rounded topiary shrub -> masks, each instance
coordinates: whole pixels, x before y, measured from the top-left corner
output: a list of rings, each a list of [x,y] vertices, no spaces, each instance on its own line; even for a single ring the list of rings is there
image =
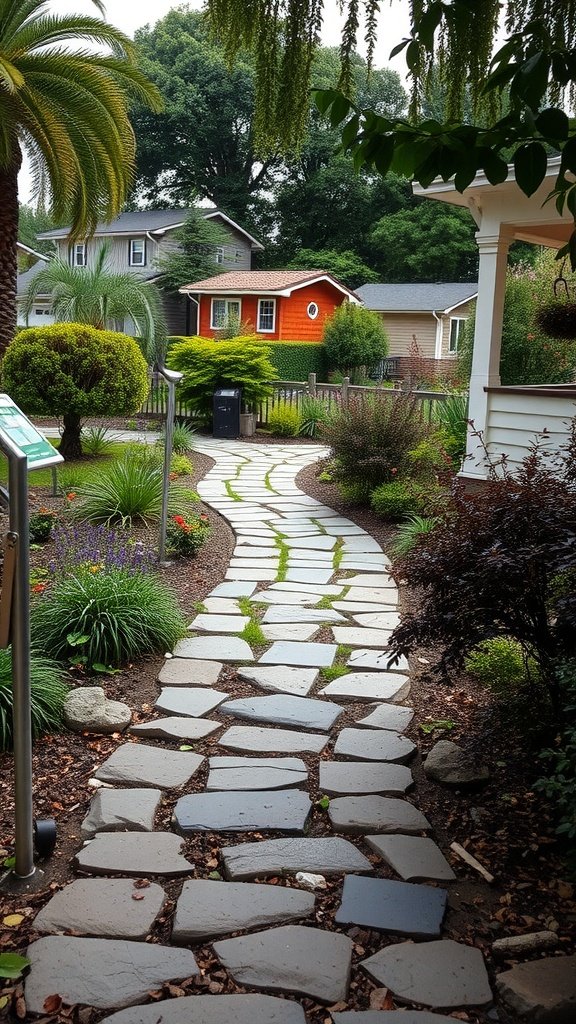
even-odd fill
[[[149,388],[147,364],[136,342],[126,335],[77,323],[59,323],[47,327],[29,328],[19,333],[8,346],[3,363],[3,387],[28,415],[61,416],[65,425],[59,450],[66,460],[82,455],[81,438],[81,420],[88,416],[122,416],[136,412],[145,399]]]
[[[395,480],[382,484],[371,492],[370,503],[372,509],[384,519],[392,521],[398,521],[408,514],[421,512],[423,504],[422,498],[417,489],[411,486],[409,482],[402,480]]]

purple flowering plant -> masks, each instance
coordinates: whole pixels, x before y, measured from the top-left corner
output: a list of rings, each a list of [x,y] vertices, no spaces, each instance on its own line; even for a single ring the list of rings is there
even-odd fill
[[[156,567],[156,552],[141,541],[135,541],[127,531],[83,522],[58,522],[53,529],[54,549],[53,557],[47,567],[53,577],[64,575],[73,570],[82,569],[92,573],[103,572],[113,569],[123,569],[133,573],[150,571]]]

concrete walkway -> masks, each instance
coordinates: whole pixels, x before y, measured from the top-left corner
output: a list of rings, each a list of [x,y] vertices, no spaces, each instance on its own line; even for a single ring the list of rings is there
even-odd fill
[[[211,592],[159,675],[158,717],[131,729],[140,741],[123,743],[95,773],[101,782],[82,830],[93,839],[79,851],[75,862],[83,877],[54,896],[34,923],[43,936],[29,948],[33,967],[25,985],[28,1010],[42,1014],[45,998],[58,992],[67,1003],[84,1003],[112,1014],[104,1019],[124,1024],[305,1024],[310,1006],[324,1003],[334,1024],[381,1024],[381,1011],[348,1012],[351,984],[369,978],[412,1012],[386,1013],[386,1024],[441,1024],[450,1018],[427,1012],[489,1006],[493,998],[481,951],[443,938],[443,922],[453,869],[431,837],[429,821],[405,795],[413,783],[409,764],[417,749],[404,733],[411,721],[409,665],[388,666],[387,642],[398,619],[398,596],[387,558],[376,541],[351,521],[297,490],[295,475],[325,453],[321,446],[269,445],[203,440],[196,447],[217,463],[197,488],[205,502],[224,515],[235,531],[237,544],[224,581]],[[193,951],[210,943],[218,962],[245,992],[222,996],[218,985],[181,999],[165,986],[200,975]],[[171,945],[144,942],[166,902],[165,881],[184,878],[171,921]],[[196,837],[210,834],[212,858],[192,865],[181,853],[182,836]],[[235,665],[249,695],[232,701],[219,682],[224,665]],[[155,815],[164,794],[178,791],[171,832],[155,831]],[[339,880],[336,914],[317,910],[327,878]],[[361,928],[381,933],[381,946],[368,957],[356,938]],[[208,766],[193,745],[210,734],[214,745]],[[207,780],[202,792],[192,792],[191,780],[207,766]],[[372,877],[382,863],[392,870],[393,879]],[[227,716],[228,727],[209,717],[215,710]],[[149,992],[160,990],[163,1001],[150,1003]]]

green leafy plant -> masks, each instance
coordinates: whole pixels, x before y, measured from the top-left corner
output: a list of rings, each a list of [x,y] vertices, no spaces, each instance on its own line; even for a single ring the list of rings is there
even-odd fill
[[[114,447],[118,440],[117,436],[113,434],[104,426],[83,428],[81,433],[82,449],[84,455],[92,457],[101,457],[109,455],[113,452]]]
[[[450,731],[454,728],[456,724],[454,721],[447,719],[434,720],[426,721],[420,724],[420,730],[426,735],[430,734],[437,731]]]
[[[52,660],[33,650],[30,661],[32,730],[34,737],[59,730],[62,725],[62,710],[69,689],[63,680],[62,669]],[[12,713],[13,705],[12,660],[11,648],[0,649],[0,751],[12,750],[13,730]]]
[[[174,452],[183,455],[187,455],[193,451],[196,429],[191,424],[174,422],[172,447]],[[162,444],[164,443],[162,438]]]
[[[329,420],[329,411],[327,403],[321,399],[310,395],[304,394],[301,401],[300,408],[300,419],[299,434],[303,436],[314,438],[321,434],[323,425]]]
[[[429,534],[434,530],[440,521],[440,517],[424,517],[415,513],[408,513],[405,520],[399,524],[396,536],[390,546],[391,554],[395,557],[402,557],[408,554],[417,545],[420,538]]]
[[[31,961],[27,958],[15,953],[0,953],[0,978],[11,980],[18,980],[21,976],[25,968],[29,966]]]
[[[251,618],[250,622],[246,624],[239,636],[252,646],[257,646],[264,645],[268,642],[263,632],[259,622],[255,618]]]
[[[96,664],[115,667],[156,652],[170,650],[185,631],[185,623],[173,592],[152,574],[121,569],[109,569],[100,571],[81,570],[55,583],[32,609],[31,624],[33,642],[48,655],[59,660],[72,660],[90,667]]]
[[[131,525],[136,522],[148,523],[159,519],[161,514],[163,482],[160,470],[154,466],[135,461],[127,455],[102,471],[96,479],[88,481],[76,488],[76,500],[72,511],[76,517],[95,523]],[[185,514],[192,510],[197,498],[196,494],[174,482],[170,487],[168,509],[170,515]]]
[[[422,511],[422,499],[417,490],[409,480],[394,480],[383,484],[373,490],[370,499],[370,505],[375,512],[387,520],[396,521],[411,513]]]
[[[360,305],[345,302],[335,310],[332,316],[326,320],[323,335],[324,345],[327,357],[331,365],[349,376],[353,382],[375,366],[387,355],[389,344],[388,337],[381,318],[378,314]]]
[[[183,373],[184,377],[179,387],[180,398],[201,416],[208,420],[212,417],[213,395],[216,388],[230,386],[242,388],[242,400],[245,407],[254,407],[272,394],[271,382],[278,376],[270,360],[268,347],[254,336],[247,336],[228,341],[215,341],[197,337],[175,341],[168,352],[167,362],[170,367]]]
[[[44,543],[50,539],[51,534],[56,518],[56,512],[47,508],[42,507],[37,512],[30,515],[29,524],[29,534],[30,542],[36,544]]]
[[[559,667],[558,673],[562,690],[564,727],[558,735],[554,747],[546,749],[540,754],[540,759],[550,765],[550,774],[536,782],[534,787],[554,802],[560,815],[560,821],[557,833],[572,841],[576,836],[576,664],[572,661],[565,663]]]
[[[483,641],[466,657],[465,668],[473,676],[498,693],[507,694],[531,680],[536,680],[538,673],[534,659],[527,659],[523,649],[519,642],[508,637],[495,637]]]
[[[468,395],[454,393],[442,401],[436,402],[433,407],[433,416],[435,424],[442,431],[445,448],[449,455],[458,460],[462,459],[466,450],[466,444],[468,413]]]
[[[189,458],[185,455],[173,453],[171,457],[170,466],[170,472],[171,478],[179,476],[183,476],[190,475],[193,471],[193,467]]]
[[[271,433],[279,436],[292,437],[297,436],[300,431],[301,419],[300,413],[297,406],[286,401],[279,401],[273,406],[268,415],[267,424],[267,428]]]
[[[187,557],[194,557],[198,552],[210,534],[207,515],[199,514],[183,516],[177,514],[171,518],[167,526],[166,539],[167,550],[172,554]]]

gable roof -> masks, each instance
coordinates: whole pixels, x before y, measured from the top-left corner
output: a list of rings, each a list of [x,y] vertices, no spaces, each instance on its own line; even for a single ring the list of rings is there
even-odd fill
[[[390,312],[427,312],[438,311],[445,312],[477,296],[478,286],[476,282],[468,283],[459,283],[413,283],[367,284],[357,288],[357,294],[367,308],[377,311]]]
[[[128,211],[121,214],[109,223],[99,222],[93,235],[100,236],[128,235],[147,232],[161,236],[167,231],[182,227],[185,221],[192,211],[188,208],[161,210],[142,210]],[[198,207],[205,219],[219,218],[243,235],[250,243],[252,249],[263,250],[264,246],[244,229],[224,213],[216,208],[206,208]],[[67,238],[70,232],[69,226],[39,233],[38,238],[45,239],[58,239]]]
[[[35,257],[39,260],[47,262],[50,258],[49,256],[34,249],[19,241],[17,241],[17,248],[23,252],[27,254]]]
[[[343,294],[347,296],[354,302],[358,302],[358,296],[326,271],[320,270],[265,270],[261,271],[233,271],[221,274],[186,285],[178,290],[183,293],[235,295],[248,294],[274,294],[288,296],[294,291],[311,284],[326,281]]]

